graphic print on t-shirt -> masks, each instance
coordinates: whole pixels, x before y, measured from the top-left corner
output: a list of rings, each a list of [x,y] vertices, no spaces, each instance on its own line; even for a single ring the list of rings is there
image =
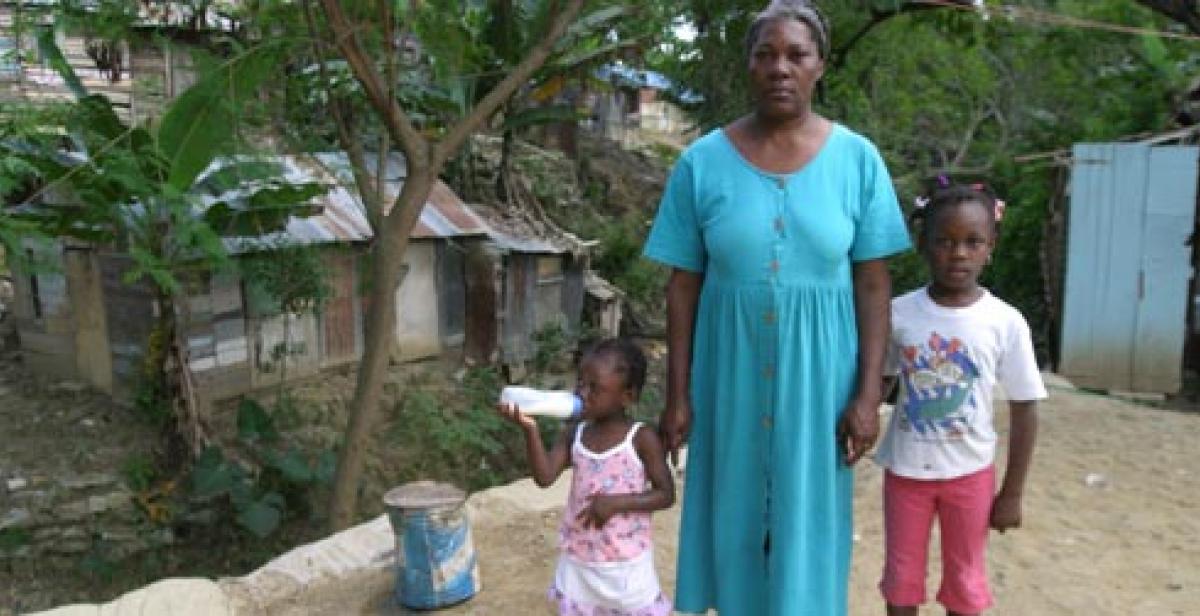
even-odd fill
[[[900,355],[900,374],[905,393],[899,428],[908,431],[915,430],[919,435],[941,438],[962,438],[962,430],[969,422],[967,411],[975,407],[972,388],[980,373],[963,342],[957,338],[946,338],[934,332],[923,349],[920,345],[904,346]]]

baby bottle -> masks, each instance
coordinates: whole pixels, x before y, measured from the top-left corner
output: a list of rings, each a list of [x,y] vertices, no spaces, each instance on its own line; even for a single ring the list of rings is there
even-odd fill
[[[521,386],[510,386],[503,389],[500,396],[500,402],[517,406],[524,415],[538,415],[562,419],[568,419],[576,417],[582,412],[582,400],[571,391],[540,390]]]

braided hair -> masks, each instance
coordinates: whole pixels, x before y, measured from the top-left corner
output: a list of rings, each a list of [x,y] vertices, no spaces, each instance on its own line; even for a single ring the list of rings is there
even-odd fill
[[[985,209],[991,222],[993,237],[998,237],[1000,224],[1005,205],[988,186],[981,183],[969,184],[952,184],[940,177],[938,186],[929,197],[918,197],[909,218],[917,231],[917,235],[923,240],[929,239],[928,235],[936,225],[936,221],[948,210],[963,204],[975,204]]]
[[[621,376],[626,387],[632,388],[636,398],[640,395],[646,379],[647,365],[647,360],[641,348],[627,338],[609,338],[601,340],[588,349],[584,356],[596,358],[601,357],[611,357],[614,362],[615,371]]]

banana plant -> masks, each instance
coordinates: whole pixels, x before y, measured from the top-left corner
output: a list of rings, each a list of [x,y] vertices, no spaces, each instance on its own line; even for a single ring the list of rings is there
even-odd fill
[[[169,103],[159,121],[133,127],[122,121],[107,98],[88,92],[56,46],[52,31],[38,39],[43,56],[60,74],[75,97],[58,126],[48,128],[62,137],[54,140],[8,139],[0,142],[7,163],[0,168],[0,187],[34,184],[42,188],[7,213],[24,225],[35,225],[50,236],[76,238],[121,250],[133,260],[123,279],[128,284],[146,282],[153,291],[160,316],[148,341],[142,378],[152,403],[171,407],[177,430],[194,456],[202,451],[208,439],[185,394],[188,381],[176,320],[184,280],[193,275],[206,275],[229,265],[227,239],[260,235],[280,230],[291,216],[312,215],[311,200],[329,189],[317,183],[293,184],[283,182],[281,170],[268,160],[227,156],[236,142],[241,106],[253,96],[257,85],[279,60],[265,47],[242,51]]]

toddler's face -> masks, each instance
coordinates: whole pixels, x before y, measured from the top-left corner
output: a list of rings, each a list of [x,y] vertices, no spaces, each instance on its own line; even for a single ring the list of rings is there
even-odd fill
[[[583,411],[582,415],[584,419],[598,419],[614,414],[621,414],[630,402],[631,394],[622,376],[616,369],[616,360],[610,355],[602,356],[586,356],[580,366],[576,392],[583,402]]]

